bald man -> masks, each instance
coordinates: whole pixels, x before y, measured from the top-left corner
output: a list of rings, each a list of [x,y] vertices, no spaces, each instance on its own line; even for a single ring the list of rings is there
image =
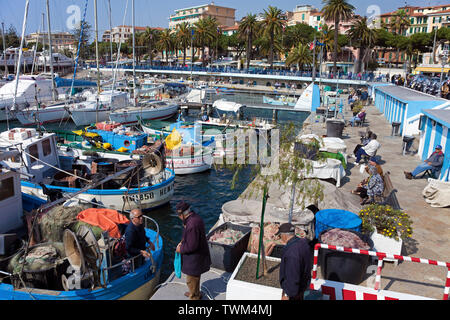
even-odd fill
[[[153,244],[150,240],[146,235],[144,225],[143,226],[144,219],[142,211],[138,209],[133,209],[130,213],[130,219],[131,221],[128,225],[125,232],[126,249],[129,257],[130,258],[137,256],[141,254],[142,256],[135,259],[135,267],[139,266],[144,262],[142,257],[146,258],[150,258],[150,253],[146,250],[148,242],[149,248],[153,251],[155,248]]]

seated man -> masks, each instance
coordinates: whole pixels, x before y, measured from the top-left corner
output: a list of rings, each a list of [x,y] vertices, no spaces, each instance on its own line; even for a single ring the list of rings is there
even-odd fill
[[[444,159],[444,155],[442,151],[442,146],[438,144],[435,148],[435,151],[431,154],[429,158],[419,165],[411,172],[404,171],[405,176],[407,179],[411,179],[415,178],[421,173],[427,170],[431,170],[434,177],[441,170],[443,163]]]
[[[365,155],[371,157],[375,156],[377,151],[381,146],[381,144],[376,140],[378,136],[374,133],[372,133],[370,139],[371,139],[369,143],[358,150],[355,155],[356,158],[355,165],[359,165],[362,156]]]
[[[352,128],[355,124],[355,122],[363,122],[365,118],[366,114],[364,109],[362,109],[357,115],[349,119],[349,123],[350,121]]]
[[[154,245],[146,235],[144,225],[143,226],[144,219],[142,211],[138,209],[133,209],[130,213],[130,219],[131,221],[128,225],[125,232],[126,250],[127,250],[128,258],[132,258],[138,256],[135,260],[135,268],[139,267],[143,262],[144,258],[150,258],[150,253],[146,249],[148,243],[151,250],[155,250]]]

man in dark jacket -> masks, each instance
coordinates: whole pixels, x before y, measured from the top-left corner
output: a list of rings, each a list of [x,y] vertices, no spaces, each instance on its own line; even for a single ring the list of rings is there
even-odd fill
[[[129,258],[135,257],[139,255],[143,255],[135,259],[135,267],[140,266],[143,262],[143,258],[150,258],[150,253],[146,249],[148,243],[151,250],[155,249],[154,245],[146,235],[145,230],[143,223],[144,219],[142,211],[138,209],[133,209],[130,213],[130,219],[131,221],[128,225],[125,232],[125,240],[127,253]]]
[[[286,223],[281,225],[278,232],[281,236],[282,241],[286,243],[282,253],[280,268],[280,277],[279,279],[282,290],[282,300],[303,300],[304,292],[310,287],[312,263],[311,258],[311,251],[308,242],[305,238],[299,238],[295,236],[295,228],[291,223]]]
[[[190,209],[190,205],[183,201],[182,201],[177,204],[176,209],[178,216],[183,222],[184,227],[181,241],[175,251],[181,254],[182,267],[182,271],[186,276],[186,283],[190,291],[184,294],[191,300],[200,300],[202,297],[200,290],[200,275],[210,270],[211,260],[208,244],[206,238],[205,228],[204,223],[201,217]]]
[[[431,156],[418,166],[411,172],[404,172],[405,176],[407,179],[411,179],[415,178],[421,173],[427,170],[431,170],[433,175],[436,176],[440,171],[443,164],[444,159],[444,155],[442,151],[442,147],[441,145],[437,145],[434,152],[431,155]]]

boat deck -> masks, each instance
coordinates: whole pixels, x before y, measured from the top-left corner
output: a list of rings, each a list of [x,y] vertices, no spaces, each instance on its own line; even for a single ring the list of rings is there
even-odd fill
[[[200,288],[203,295],[202,300],[225,300],[226,296],[226,288],[227,282],[231,274],[222,270],[214,268],[212,268],[206,273],[202,274],[200,284]],[[190,299],[183,294],[189,291],[186,282],[186,275],[182,273],[181,279],[176,277],[173,272],[164,283],[160,284],[155,293],[149,300],[188,300]]]

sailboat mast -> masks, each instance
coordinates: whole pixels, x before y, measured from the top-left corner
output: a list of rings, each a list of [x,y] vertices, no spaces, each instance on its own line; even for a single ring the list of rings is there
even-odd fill
[[[112,63],[113,59],[113,53],[112,36],[112,17],[111,4],[110,0],[108,0],[109,10],[109,18],[110,36],[110,53],[111,57],[110,60]]]
[[[5,38],[4,23],[2,22],[2,33],[3,51],[4,64],[5,72],[5,78],[8,74],[8,69],[6,57],[6,45]]]
[[[97,7],[97,0],[94,0],[95,20],[95,32],[96,38],[95,36],[96,54],[97,74],[97,97],[96,102],[97,100],[96,107],[96,122],[98,122],[98,106],[99,102],[100,86],[100,81],[99,62],[99,56],[98,37],[98,26]]]
[[[29,0],[27,0],[25,5],[25,9],[23,22],[22,31],[21,41],[19,51],[19,58],[18,56],[15,84],[15,89],[13,98],[13,102],[12,109],[15,110],[16,106],[16,99],[18,87],[19,78],[21,67],[21,62],[23,47],[25,35],[26,26],[28,13],[29,4]],[[4,110],[6,111],[7,119],[7,125],[9,131],[8,110]]]
[[[57,100],[56,93],[55,83],[54,78],[53,59],[52,39],[51,32],[50,15],[49,0],[46,1],[47,11],[47,18],[48,30],[49,50],[49,59],[51,76],[52,84],[52,94],[53,100]]]
[[[136,105],[136,82],[135,63],[136,59],[135,58],[135,0],[132,0],[132,36],[133,56],[133,101],[135,107]]]

